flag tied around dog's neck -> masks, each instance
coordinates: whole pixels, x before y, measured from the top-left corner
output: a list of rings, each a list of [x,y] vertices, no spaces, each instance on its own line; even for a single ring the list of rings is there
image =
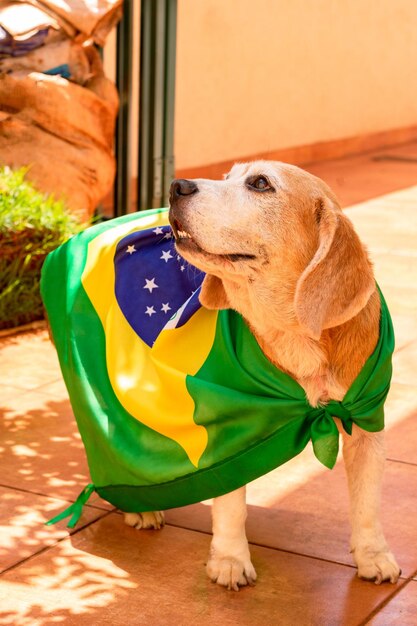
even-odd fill
[[[292,378],[275,367],[264,355],[241,315],[231,310],[209,311],[200,306],[198,296],[204,274],[177,255],[165,208],[126,216],[87,229],[50,254],[43,268],[41,289],[66,384],[86,451],[94,487],[89,486],[88,495],[94,488],[103,498],[125,511],[144,511],[185,505],[227,493],[266,473],[298,454],[311,439],[316,457],[329,469],[335,464],[340,438],[333,417],[337,416],[349,434],[354,424],[368,431],[381,431],[384,423],[384,403],[390,384],[394,337],[389,313],[381,293],[381,315],[379,343],[341,403],[333,401],[323,407],[314,408],[307,403],[303,388]],[[85,489],[80,496],[81,506],[87,496]]]

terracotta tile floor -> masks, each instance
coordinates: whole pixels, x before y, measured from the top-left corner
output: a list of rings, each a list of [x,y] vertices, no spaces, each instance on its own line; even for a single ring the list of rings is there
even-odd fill
[[[119,513],[97,497],[89,501],[78,527],[69,533],[64,522],[49,528],[42,523],[73,500],[88,480],[86,460],[60,374],[56,355],[45,330],[6,338],[0,340],[1,451],[0,506],[0,625],[37,626],[60,624],[158,625],[254,624],[294,626],[417,625],[417,378],[417,186],[417,161],[417,143],[308,167],[325,179],[340,193],[343,204],[358,203],[347,210],[375,260],[376,274],[390,306],[397,335],[394,381],[387,405],[388,456],[383,495],[383,520],[386,534],[404,572],[398,585],[377,585],[357,579],[348,548],[349,533],[346,485],[340,460],[332,472],[322,469],[308,449],[293,461],[251,484],[248,489],[249,510],[248,533],[259,578],[256,587],[232,593],[211,584],[205,578],[204,565],[210,541],[210,504],[204,503],[167,512],[167,524],[163,532],[136,531],[124,525]],[[374,160],[382,155],[405,157],[407,161]]]

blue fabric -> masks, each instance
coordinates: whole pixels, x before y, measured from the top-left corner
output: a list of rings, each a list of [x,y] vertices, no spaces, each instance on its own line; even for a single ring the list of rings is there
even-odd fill
[[[59,75],[67,79],[71,79],[71,72],[68,64],[63,64],[43,72],[44,74],[51,75]]]
[[[43,44],[49,32],[49,28],[42,29],[38,31],[33,35],[25,39],[18,40],[14,39],[12,35],[2,27],[0,25],[0,54],[16,57],[22,56],[39,47]]]
[[[118,303],[124,315],[133,329],[147,345],[152,346],[160,333],[170,320],[174,327],[183,326],[201,306],[198,296],[205,273],[188,264],[176,251],[170,225],[131,233],[122,239],[117,246],[114,263],[115,269],[115,292]]]

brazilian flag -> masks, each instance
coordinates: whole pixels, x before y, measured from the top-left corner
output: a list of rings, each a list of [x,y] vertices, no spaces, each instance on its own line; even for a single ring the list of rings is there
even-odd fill
[[[369,431],[382,430],[384,421],[383,405],[389,388],[394,341],[390,317],[381,294],[382,311],[379,343],[341,403],[333,401],[324,407],[309,406],[302,386],[267,360],[242,317],[232,310],[208,311],[199,304],[199,293],[204,274],[177,254],[165,208],[129,215],[94,226],[77,235],[49,255],[43,267],[41,290],[66,385],[86,451],[92,480],[66,514],[73,514],[71,525],[75,525],[82,506],[92,491],[126,512],[141,512],[185,505],[227,493],[268,472],[298,454],[311,439],[316,456],[326,467],[334,466],[338,450],[338,432],[332,416],[338,416],[349,434],[353,423]]]

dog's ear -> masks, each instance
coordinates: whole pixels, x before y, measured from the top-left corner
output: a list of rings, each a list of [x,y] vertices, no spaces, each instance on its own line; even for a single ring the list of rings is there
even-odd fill
[[[372,267],[366,252],[350,222],[333,200],[326,198],[321,198],[315,204],[315,214],[319,236],[318,248],[311,261],[299,278],[295,294],[295,310],[298,321],[314,339],[319,339],[323,329],[340,325],[352,318],[364,307],[376,287]]]
[[[230,305],[222,280],[216,276],[209,274],[207,274],[204,279],[201,288],[199,299],[201,303],[205,308],[218,310],[219,309],[226,309],[230,308]]]

